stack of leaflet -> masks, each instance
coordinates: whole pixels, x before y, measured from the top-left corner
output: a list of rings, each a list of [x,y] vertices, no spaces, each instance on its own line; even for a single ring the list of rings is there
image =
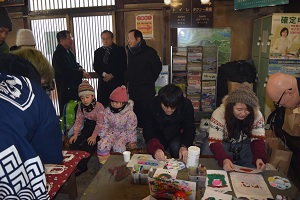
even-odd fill
[[[172,64],[172,70],[173,74],[172,79],[172,83],[173,83],[177,85],[182,89],[184,94],[186,94],[187,75],[186,69],[187,61],[187,52],[185,47],[174,47],[172,50],[172,57],[173,55]]]
[[[202,70],[203,68],[202,75],[202,83],[201,104],[201,110],[205,112],[210,112],[214,110],[216,106],[216,98],[217,68],[218,48],[219,47],[211,46],[213,47],[209,47],[205,46],[207,47],[203,47],[203,63]]]
[[[200,106],[201,86],[201,80],[202,60],[202,56],[203,48],[199,46],[195,47],[187,47],[187,98],[189,98],[193,105],[195,113],[196,112],[200,111]]]

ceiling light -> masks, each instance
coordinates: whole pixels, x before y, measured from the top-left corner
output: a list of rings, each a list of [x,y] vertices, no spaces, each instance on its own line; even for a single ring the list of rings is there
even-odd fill
[[[209,4],[210,2],[210,0],[201,0],[201,4]]]
[[[164,2],[166,5],[170,5],[171,4],[171,0],[164,0]]]

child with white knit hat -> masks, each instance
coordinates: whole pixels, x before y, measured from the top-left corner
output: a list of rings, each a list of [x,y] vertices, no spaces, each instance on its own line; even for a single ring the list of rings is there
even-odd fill
[[[110,94],[110,102],[109,107],[106,108],[104,112],[104,121],[100,135],[101,139],[98,143],[98,148],[97,152],[99,161],[102,164],[104,164],[110,155],[111,148],[113,148],[113,151],[121,153],[126,150],[126,144],[131,149],[136,148],[136,143],[137,139],[136,134],[137,118],[133,110],[133,101],[128,99],[128,96],[125,85],[117,88]]]
[[[86,79],[78,86],[78,95],[81,101],[78,107],[76,115],[76,120],[74,126],[74,134],[69,140],[71,150],[82,150],[91,154],[88,158],[85,158],[79,162],[76,169],[75,174],[77,176],[86,171],[87,171],[87,164],[93,154],[97,148],[98,134],[100,132],[103,121],[103,116],[104,108],[102,104],[96,101],[95,96],[94,88],[93,88]],[[82,125],[84,127],[81,129]]]

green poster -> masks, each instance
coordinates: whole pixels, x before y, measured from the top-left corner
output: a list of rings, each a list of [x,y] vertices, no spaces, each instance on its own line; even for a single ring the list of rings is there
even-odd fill
[[[234,0],[234,10],[238,10],[250,8],[262,7],[271,6],[286,4],[290,3],[289,2],[289,0]]]

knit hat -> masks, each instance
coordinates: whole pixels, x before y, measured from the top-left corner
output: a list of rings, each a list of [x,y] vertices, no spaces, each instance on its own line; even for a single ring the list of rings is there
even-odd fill
[[[6,8],[2,7],[0,7],[0,27],[4,27],[9,29],[9,31],[12,31],[12,24],[11,19]]]
[[[95,95],[94,89],[89,83],[87,80],[85,80],[79,85],[78,90],[78,96],[80,97],[84,95]]]
[[[17,33],[16,40],[16,44],[18,47],[21,46],[35,46],[36,44],[35,39],[31,30],[27,29],[19,29]]]
[[[254,92],[252,91],[251,86],[249,83],[245,82],[241,84],[242,85],[229,93],[227,99],[226,98],[227,103],[243,103],[252,107],[253,108],[259,107],[258,106],[258,99]]]
[[[126,88],[123,84],[121,87],[117,87],[110,95],[110,100],[112,100],[118,102],[128,102],[128,97]]]

